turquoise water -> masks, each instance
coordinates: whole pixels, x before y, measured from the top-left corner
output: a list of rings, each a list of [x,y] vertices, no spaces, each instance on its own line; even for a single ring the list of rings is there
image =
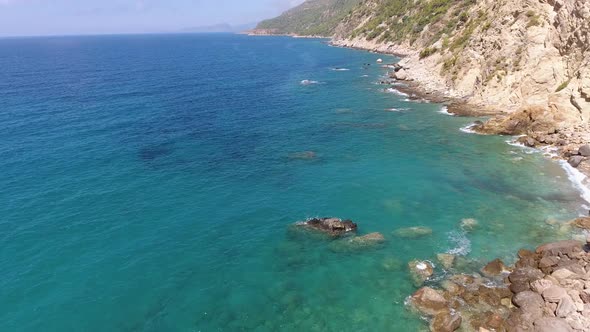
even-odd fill
[[[425,323],[404,308],[404,299],[415,290],[408,277],[406,263],[414,258],[435,260],[436,253],[452,251],[478,263],[500,256],[510,261],[516,249],[567,236],[545,222],[549,217],[564,221],[580,212],[581,198],[557,163],[504,142],[509,138],[471,135],[458,130],[474,120],[440,114],[441,105],[407,101],[376,83],[386,71],[374,63],[381,55],[330,47],[320,40],[224,35],[165,35],[0,39],[0,222],[0,290],[0,331],[408,331],[423,328]],[[336,216],[357,221],[360,233],[382,232],[387,243],[365,250],[339,250],[335,241],[294,232],[288,225],[311,216]],[[396,238],[392,233],[396,228],[421,225],[433,228],[433,236],[413,240]],[[480,223],[472,232],[464,232],[458,225],[462,218],[475,218]],[[302,79],[319,83],[301,85]]]

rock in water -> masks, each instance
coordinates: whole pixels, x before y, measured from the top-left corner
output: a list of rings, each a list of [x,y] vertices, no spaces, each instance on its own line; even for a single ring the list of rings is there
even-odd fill
[[[441,253],[437,254],[437,259],[446,270],[450,269],[453,267],[454,263],[456,257],[454,255],[445,253]]]
[[[417,226],[413,227],[401,228],[394,231],[393,234],[398,237],[405,238],[417,238],[432,235],[433,232],[431,228],[420,226]]]
[[[355,232],[357,228],[357,224],[352,222],[351,220],[344,220],[336,218],[312,218],[302,222],[296,224],[296,225],[316,230],[323,232],[332,236],[341,236],[348,233]]]
[[[503,262],[499,259],[496,259],[486,265],[481,271],[484,275],[489,277],[498,276],[505,272],[507,272],[507,269]]]
[[[470,218],[464,218],[466,219],[462,219],[460,225],[461,228],[466,231],[470,231],[474,230],[477,226],[478,225],[478,221],[476,219]]]
[[[573,167],[576,168],[580,165],[583,160],[584,162],[585,157],[581,156],[573,156],[568,159],[568,163]]]
[[[462,321],[462,317],[457,313],[453,313],[450,311],[443,311],[435,316],[430,325],[430,331],[435,332],[452,332],[458,329],[461,325]]]
[[[417,287],[423,285],[426,280],[433,275],[434,271],[434,266],[429,261],[423,261],[415,260],[408,263],[408,265],[412,279],[414,283]]]
[[[380,233],[376,232],[368,234],[361,236],[354,237],[346,240],[348,241],[348,242],[354,246],[365,247],[384,242],[385,240],[384,236]]]
[[[417,310],[424,314],[432,316],[436,315],[447,310],[448,302],[440,292],[429,287],[423,287],[417,291],[411,296],[410,300],[410,304],[414,306]]]
[[[360,250],[373,248],[385,242],[384,236],[381,233],[375,232],[362,236],[358,236],[342,239],[331,243],[330,248],[332,251],[339,252],[355,251]]]
[[[573,219],[575,220],[571,221],[571,225],[575,226],[575,227],[583,229],[590,230],[590,217],[580,217],[582,218]]]

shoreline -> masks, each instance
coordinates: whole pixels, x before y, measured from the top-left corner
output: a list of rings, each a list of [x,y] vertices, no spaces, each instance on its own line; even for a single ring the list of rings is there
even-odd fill
[[[328,44],[334,47],[354,49],[379,54],[397,57],[401,60],[394,64],[400,66],[393,68],[392,72],[388,73],[390,80],[381,82],[382,84],[392,86],[395,90],[408,95],[410,99],[421,100],[442,104],[447,108],[446,112],[453,116],[468,117],[490,117],[494,119],[507,116],[510,112],[501,111],[486,105],[470,103],[468,97],[453,95],[448,87],[442,90],[433,89],[433,86],[425,86],[420,82],[412,80],[401,80],[394,74],[398,71],[410,69],[402,64],[404,59],[418,53],[418,51],[400,45],[394,46],[387,46],[374,44],[374,47],[364,47],[355,45],[353,41],[341,40],[331,40]],[[552,144],[548,144],[536,138],[534,133],[523,136],[535,140],[531,147],[538,148],[540,152],[548,148],[554,148],[558,152],[549,158],[557,157],[569,180],[580,193],[581,197],[590,205],[590,166],[586,163],[579,163],[575,167],[571,162],[571,156],[581,155],[577,150],[590,140],[580,140],[580,136],[584,136],[583,132],[577,134],[575,130],[565,130],[560,139],[566,142],[556,142]],[[483,130],[484,123],[480,121],[460,130],[470,133],[482,135],[488,135],[507,136],[515,138],[520,135],[506,135],[499,133],[490,133]],[[590,128],[585,128],[585,132],[590,132]],[[583,182],[587,180],[587,185]]]

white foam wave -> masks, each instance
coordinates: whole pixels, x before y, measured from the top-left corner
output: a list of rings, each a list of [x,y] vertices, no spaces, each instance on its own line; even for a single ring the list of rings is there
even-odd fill
[[[396,89],[392,88],[387,88],[386,90],[387,92],[396,94],[401,96],[408,97],[409,97],[409,95]]]
[[[471,249],[471,241],[467,237],[466,232],[453,231],[448,233],[449,235],[449,241],[453,243],[456,246],[446,252],[453,255],[462,255],[464,256],[470,253]]]
[[[575,168],[571,166],[568,162],[564,160],[560,160],[559,162],[562,167],[565,171],[567,175],[569,180],[573,183],[575,188],[580,192],[580,195],[585,201],[590,203],[590,190],[588,181],[588,177]]]
[[[590,179],[577,169],[573,167],[565,160],[559,160],[559,163],[566,173],[568,178],[573,185],[579,192],[582,199],[590,204]],[[553,146],[547,146],[536,148],[526,147],[524,144],[517,142],[517,138],[525,135],[515,137],[511,140],[506,141],[507,144],[520,148],[527,154],[538,153],[542,153],[545,157],[552,158],[559,157],[558,148]]]
[[[330,70],[337,71],[348,71],[351,69],[345,68],[333,68]]]
[[[319,84],[319,82],[318,81],[308,80],[303,80],[299,83],[302,85],[306,85]]]
[[[448,107],[446,106],[442,106],[440,110],[437,112],[439,113],[450,116],[454,116],[454,114],[448,112]]]
[[[476,131],[472,129],[475,125],[475,123],[473,123],[466,126],[460,128],[460,131],[471,134],[476,134]]]
[[[386,109],[386,111],[393,112],[399,112],[406,111],[409,109],[405,108],[388,108],[390,109]]]

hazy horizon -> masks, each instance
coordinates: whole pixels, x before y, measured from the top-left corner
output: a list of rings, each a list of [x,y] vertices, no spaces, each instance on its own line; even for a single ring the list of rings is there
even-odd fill
[[[246,2],[238,0],[219,0],[214,2],[199,0],[172,0],[165,2],[153,0],[106,0],[101,2],[86,0],[77,1],[69,0],[56,0],[51,2],[44,0],[0,0],[0,37],[78,35],[166,33],[189,32],[193,28],[228,24],[234,26],[256,23],[264,19],[273,17],[305,0],[255,0]]]

